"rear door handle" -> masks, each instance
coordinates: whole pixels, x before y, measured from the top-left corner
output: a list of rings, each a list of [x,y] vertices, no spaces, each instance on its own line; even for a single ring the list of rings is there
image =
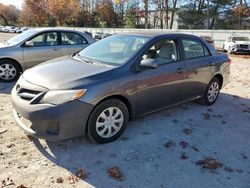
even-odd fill
[[[178,73],[182,73],[183,72],[183,68],[179,67],[177,70]]]
[[[209,65],[210,66],[214,66],[216,64],[214,62],[210,62]]]

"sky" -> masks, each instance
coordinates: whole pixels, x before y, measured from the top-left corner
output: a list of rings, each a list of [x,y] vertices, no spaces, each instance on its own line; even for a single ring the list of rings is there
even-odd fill
[[[0,0],[0,3],[7,5],[12,4],[10,5],[14,5],[19,9],[23,8],[22,7],[23,0]]]

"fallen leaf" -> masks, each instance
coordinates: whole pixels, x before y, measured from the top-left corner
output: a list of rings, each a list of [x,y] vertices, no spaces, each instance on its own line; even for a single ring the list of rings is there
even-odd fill
[[[125,141],[129,140],[129,137],[121,137],[120,139],[121,141]]]
[[[180,159],[184,160],[188,159],[188,157],[185,152],[182,152],[180,158]]]
[[[225,171],[230,173],[234,171],[231,167],[225,167],[224,170]]]
[[[241,157],[244,159],[247,159],[247,156],[243,153],[241,153]]]
[[[190,147],[195,151],[198,152],[200,150],[196,147],[194,146]]]
[[[124,179],[124,177],[121,172],[119,168],[116,166],[109,168],[108,172],[109,176],[114,178],[115,179],[121,180],[120,181]]]
[[[190,129],[186,128],[182,130],[184,134],[185,133],[186,135],[190,135],[192,133],[192,129]]]
[[[16,145],[12,143],[8,145],[7,144],[7,148],[10,148],[15,146]]]
[[[236,172],[241,173],[245,172],[241,169],[236,169]]]
[[[31,141],[33,141],[33,139],[32,135],[26,133],[27,138]]]
[[[152,133],[149,132],[144,132],[141,134],[148,135]]]
[[[70,175],[68,178],[70,184],[74,184],[79,181],[79,178],[74,175]]]
[[[6,130],[8,129],[0,129],[0,134],[2,134],[8,131]]]
[[[188,148],[188,143],[184,141],[180,141],[182,142],[179,142],[180,148],[181,146],[184,150],[187,146]]]
[[[178,120],[174,119],[171,121],[176,124],[176,123],[180,122]]]
[[[3,188],[4,186],[15,185],[13,181],[13,180],[8,177],[8,178],[2,181]]]
[[[87,175],[84,171],[83,169],[77,169],[75,173],[75,176],[81,179],[85,179],[87,176]]]
[[[224,165],[222,163],[215,159],[211,157],[204,157],[203,159],[196,162],[196,165],[198,165],[202,167],[203,168],[213,170],[217,170],[215,169],[220,168]]]
[[[61,177],[57,177],[56,179],[56,183],[63,183],[63,178]]]
[[[203,113],[203,118],[207,120],[211,119],[210,118],[210,114],[208,113]]]
[[[212,112],[214,111],[210,108],[208,108],[207,111]]]
[[[21,184],[22,185],[17,186],[17,188],[29,188],[25,186]]]
[[[176,146],[176,145],[174,141],[170,140],[168,142],[163,145],[167,148],[174,147]]]

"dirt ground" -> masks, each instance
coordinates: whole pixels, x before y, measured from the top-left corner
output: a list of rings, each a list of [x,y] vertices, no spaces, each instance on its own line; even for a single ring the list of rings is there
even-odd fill
[[[232,56],[231,73],[231,81],[221,92],[217,102],[212,107],[207,107],[191,102],[144,117],[130,123],[121,138],[112,143],[101,145],[92,143],[86,138],[81,138],[60,142],[49,142],[28,138],[16,124],[13,117],[10,95],[10,91],[14,84],[0,83],[0,187],[72,187],[124,188],[159,188],[250,188],[250,182],[250,75],[250,56]],[[4,38],[0,33],[0,40]]]

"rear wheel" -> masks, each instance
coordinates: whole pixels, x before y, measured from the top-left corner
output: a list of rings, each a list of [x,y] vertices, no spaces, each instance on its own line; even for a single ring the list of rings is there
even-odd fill
[[[201,100],[201,102],[205,105],[209,105],[207,106],[214,104],[217,99],[218,98],[221,86],[221,84],[218,78],[214,77],[210,82],[207,87],[204,95]]]
[[[128,122],[129,117],[129,113],[127,108],[125,104],[119,100],[115,99],[110,99],[100,103],[94,110],[91,114],[89,119],[88,126],[88,135],[90,139],[94,142],[103,143],[111,142],[115,140],[122,134],[125,129]]]
[[[0,60],[0,81],[5,82],[9,82],[17,80],[20,75],[21,71],[21,70],[18,64],[15,62],[11,60],[7,59],[8,60]]]

